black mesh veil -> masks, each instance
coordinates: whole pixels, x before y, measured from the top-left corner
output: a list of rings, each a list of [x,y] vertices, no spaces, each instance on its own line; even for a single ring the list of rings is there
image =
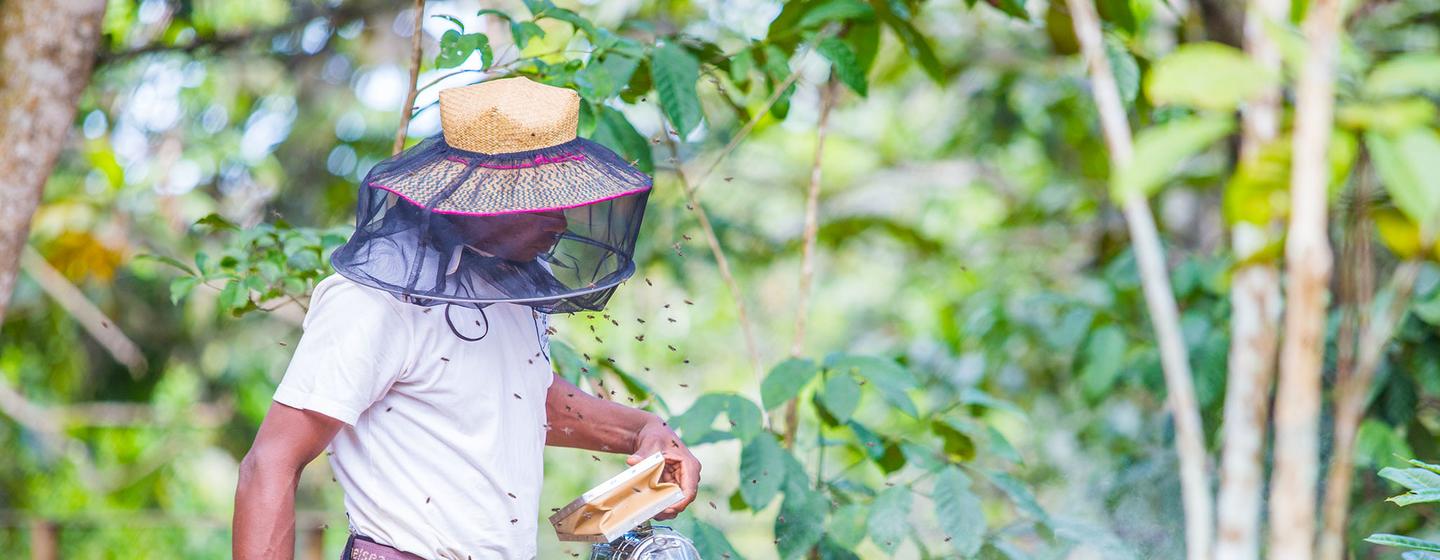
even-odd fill
[[[461,304],[478,308],[499,302],[527,305],[547,314],[602,309],[618,285],[634,273],[634,249],[652,180],[601,145],[581,138],[548,148],[509,154],[481,154],[453,148],[438,134],[375,166],[360,185],[355,234],[331,256],[336,271],[354,282],[384,290],[416,305]]]

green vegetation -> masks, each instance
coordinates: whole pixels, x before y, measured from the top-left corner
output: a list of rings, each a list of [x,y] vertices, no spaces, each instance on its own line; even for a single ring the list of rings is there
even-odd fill
[[[556,318],[555,368],[577,386],[664,414],[706,465],[701,496],[674,526],[696,540],[704,558],[1183,558],[1197,521],[1202,527],[1237,519],[1223,495],[1232,484],[1221,461],[1232,428],[1268,441],[1264,411],[1251,423],[1226,407],[1239,386],[1270,394],[1272,372],[1254,378],[1233,366],[1236,351],[1273,364],[1281,306],[1293,170],[1321,166],[1335,252],[1319,329],[1322,451],[1310,463],[1340,486],[1349,516],[1316,525],[1359,559],[1378,553],[1359,539],[1377,533],[1433,533],[1422,514],[1354,470],[1381,475],[1427,497],[1435,467],[1395,457],[1440,455],[1440,5],[1433,0],[1348,5],[1335,79],[1334,131],[1318,161],[1292,158],[1309,3],[1284,3],[1286,18],[1258,27],[1277,52],[1273,65],[1251,51],[1241,22],[1247,5],[1134,0],[1098,2],[1099,57],[1109,75],[1086,67],[1085,17],[1062,1],[426,2],[417,100],[408,143],[438,131],[437,90],[500,75],[523,75],[582,95],[581,131],[654,175],[656,183],[636,256],[639,270],[602,313]],[[308,292],[329,272],[328,253],[345,240],[366,170],[390,155],[410,77],[410,33],[417,14],[394,3],[363,0],[108,0],[93,74],[33,219],[27,261],[0,324],[0,552],[20,555],[56,532],[62,558],[224,556],[236,472],[298,337]],[[1190,374],[1205,502],[1221,497],[1213,515],[1181,506],[1186,439],[1174,370],[1164,364],[1133,202],[1151,205]],[[328,558],[344,541],[344,508],[326,465],[307,469],[300,493],[301,548],[321,540]],[[549,449],[542,512],[564,503],[623,463],[586,453]],[[1113,82],[1121,120],[1134,128],[1133,158],[1113,160],[1094,87]],[[1235,329],[1235,318],[1256,311],[1237,284],[1275,293],[1264,337]],[[583,551],[541,530],[542,558]],[[1249,119],[1268,106],[1273,124],[1258,127]],[[1389,534],[1370,537],[1380,544],[1416,543]]]

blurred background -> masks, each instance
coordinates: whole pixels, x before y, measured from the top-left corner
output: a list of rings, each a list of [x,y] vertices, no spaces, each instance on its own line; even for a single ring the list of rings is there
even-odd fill
[[[1068,9],[1039,0],[805,1],[424,2],[423,17],[410,2],[355,0],[108,0],[91,77],[37,211],[0,337],[0,554],[72,558],[226,558],[236,473],[299,335],[305,294],[328,271],[327,252],[349,235],[359,180],[391,151],[410,85],[411,45],[418,17],[422,55],[408,144],[438,132],[437,91],[513,73],[579,89],[586,100],[581,134],[604,141],[657,177],[632,278],[606,311],[557,319],[556,368],[596,392],[669,415],[706,465],[702,495],[676,524],[715,558],[1180,558],[1186,548],[1167,391],[1125,221],[1108,186],[1111,168]],[[1433,512],[1383,502],[1401,489],[1374,475],[1411,457],[1440,459],[1440,271],[1389,198],[1355,138],[1383,127],[1431,130],[1439,85],[1422,64],[1408,109],[1377,105],[1339,120],[1353,153],[1339,168],[1331,232],[1367,247],[1366,261],[1337,262],[1336,273],[1364,268],[1383,279],[1402,262],[1420,261],[1412,294],[1384,351],[1355,441],[1348,549],[1357,559],[1395,556],[1359,539],[1373,532],[1424,532]],[[1237,178],[1237,137],[1229,136],[1186,152],[1151,198],[1167,258],[1208,450],[1218,453],[1230,339],[1231,226],[1249,209],[1287,205],[1283,195]],[[1240,52],[1244,3],[1219,0],[1108,0],[1100,3],[1109,61],[1137,129],[1198,113],[1149,91],[1152,65],[1184,44],[1211,41]],[[1401,54],[1440,51],[1440,2],[1395,0],[1350,5],[1337,81],[1342,99],[1361,103],[1370,69]],[[334,558],[347,536],[341,494],[323,460],[306,469],[299,495],[299,557]],[[546,455],[545,514],[622,468],[624,457],[552,448]],[[818,172],[812,280],[805,280],[807,195]],[[580,545],[557,542],[542,519],[541,559],[587,553]],[[1288,58],[1296,53],[1302,6],[1275,31]],[[1333,374],[1344,304],[1330,309],[1327,388]],[[1244,80],[1243,75],[1188,76],[1200,88]],[[1427,175],[1435,162],[1419,147],[1409,155]],[[1331,410],[1320,429],[1328,461]],[[710,233],[727,259],[718,267]]]

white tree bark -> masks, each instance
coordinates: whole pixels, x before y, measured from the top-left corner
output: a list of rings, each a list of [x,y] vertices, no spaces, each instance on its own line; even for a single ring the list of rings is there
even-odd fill
[[[1175,431],[1185,522],[1187,558],[1191,560],[1210,560],[1213,543],[1213,506],[1206,465],[1207,458],[1202,425],[1194,390],[1187,349],[1182,337],[1177,306],[1166,268],[1160,238],[1148,203],[1143,195],[1136,193],[1121,202],[1134,249],[1147,305],[1156,334]],[[1078,40],[1091,77],[1091,83],[1113,169],[1123,168],[1134,158],[1131,132],[1115,79],[1105,54],[1100,23],[1092,0],[1067,0]]]
[[[1287,275],[1284,332],[1275,416],[1275,465],[1272,472],[1270,502],[1270,556],[1290,560],[1308,560],[1313,557],[1318,467],[1318,432],[1328,284],[1333,264],[1327,226],[1328,146],[1333,126],[1335,65],[1340,17],[1339,0],[1315,0],[1310,6],[1303,28],[1308,47],[1297,85],[1291,180],[1291,216],[1285,250]]]
[[[1276,263],[1255,259],[1276,238],[1273,224],[1260,225],[1241,222],[1232,227],[1232,246],[1238,260],[1250,263],[1236,269],[1231,281],[1231,346],[1229,351],[1218,500],[1216,560],[1254,560],[1259,554],[1261,507],[1264,475],[1263,458],[1281,310],[1280,275]],[[1266,33],[1265,23],[1283,21],[1290,6],[1284,0],[1251,0],[1246,9],[1244,31],[1245,50],[1256,63],[1279,76],[1282,65],[1278,48]],[[1278,85],[1264,91],[1245,106],[1242,116],[1241,159],[1252,160],[1264,145],[1277,138],[1282,94]]]
[[[5,146],[0,152],[0,322],[4,316],[16,277],[19,259],[27,241],[31,217],[39,203],[44,186],[72,126],[78,98],[88,81],[100,34],[105,0],[6,0],[0,3],[0,146]]]

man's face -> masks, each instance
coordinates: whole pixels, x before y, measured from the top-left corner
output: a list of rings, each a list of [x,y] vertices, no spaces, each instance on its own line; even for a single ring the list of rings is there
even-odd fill
[[[477,249],[511,261],[528,262],[551,250],[568,227],[563,211],[545,211],[541,212],[509,214],[490,216],[449,216],[450,221],[460,230],[467,244]]]

